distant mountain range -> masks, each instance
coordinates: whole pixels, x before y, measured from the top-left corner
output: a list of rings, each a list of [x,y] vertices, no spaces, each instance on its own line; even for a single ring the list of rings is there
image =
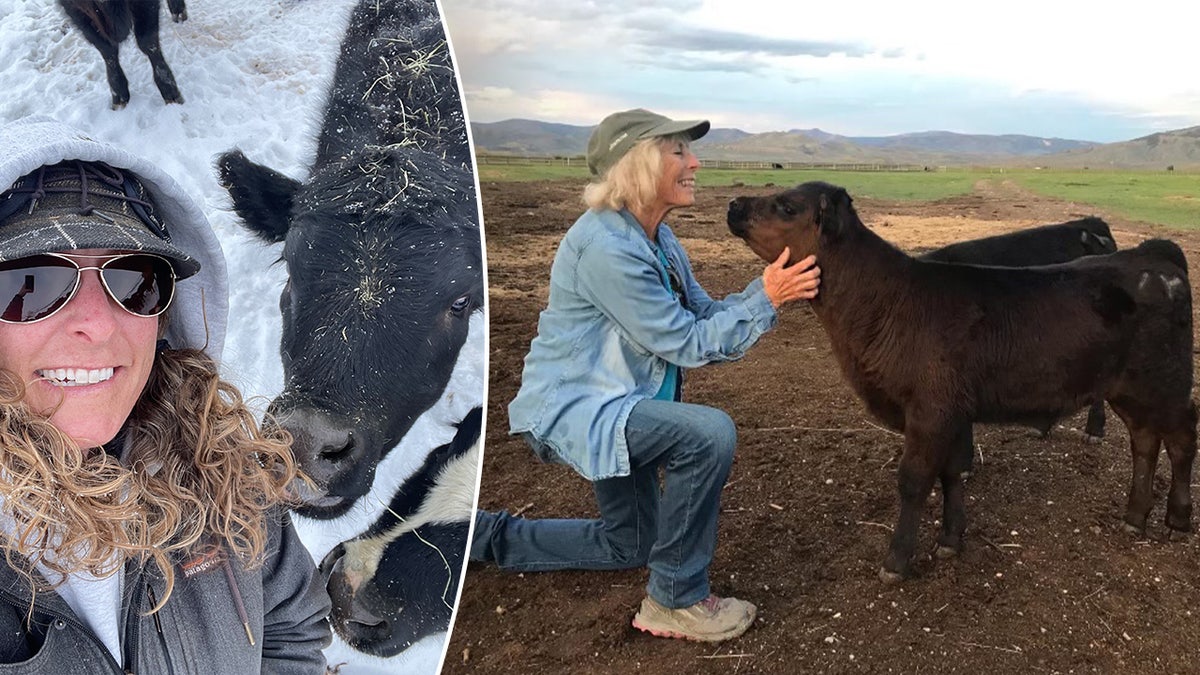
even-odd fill
[[[944,165],[994,164],[1067,168],[1136,168],[1141,169],[1200,168],[1200,127],[1193,127],[1116,143],[1103,144],[1086,141],[1010,134],[1000,135],[963,134],[943,131],[931,131],[885,136],[843,136],[813,128],[752,134],[735,128],[715,128],[692,146],[701,159],[810,163],[866,163]],[[518,119],[489,123],[471,123],[476,151],[527,156],[583,156],[592,127]]]

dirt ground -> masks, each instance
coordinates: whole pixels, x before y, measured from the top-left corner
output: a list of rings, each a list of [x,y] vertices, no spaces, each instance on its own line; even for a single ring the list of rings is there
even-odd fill
[[[841,377],[825,334],[806,304],[784,309],[779,325],[739,362],[691,370],[684,398],[723,408],[739,425],[739,446],[730,480],[723,494],[719,543],[711,574],[714,591],[757,602],[759,620],[743,638],[716,646],[653,638],[628,625],[644,593],[646,571],[511,574],[486,565],[471,564],[443,673],[859,673],[980,672],[1111,673],[1200,671],[1200,593],[1197,537],[1167,543],[1163,518],[1167,461],[1160,462],[1148,538],[1135,539],[1120,527],[1131,470],[1126,429],[1110,411],[1107,437],[1097,446],[1081,442],[1082,412],[1042,441],[1017,427],[976,427],[976,472],[967,485],[969,522],[964,553],[952,561],[921,557],[914,577],[896,586],[882,586],[877,575],[898,510],[895,470],[902,437],[878,427]],[[549,266],[559,239],[579,213],[582,182],[483,185],[491,306],[490,387],[481,508],[517,511],[528,517],[589,517],[597,514],[589,484],[566,467],[540,464],[520,439],[507,436],[507,405],[518,388],[522,362],[546,299]],[[987,179],[968,195],[925,203],[901,203],[858,197],[854,202],[865,222],[899,247],[915,252],[955,241],[1094,214],[1108,219],[1122,248],[1151,236],[1168,236],[1183,245],[1193,270],[1200,269],[1200,232],[1172,231],[1024,192],[1012,184]],[[696,206],[668,217],[690,255],[700,281],[714,297],[741,289],[763,266],[724,226],[725,203],[734,195],[770,193],[772,188],[714,188],[700,189]],[[934,490],[921,529],[921,550],[933,549],[941,494]]]

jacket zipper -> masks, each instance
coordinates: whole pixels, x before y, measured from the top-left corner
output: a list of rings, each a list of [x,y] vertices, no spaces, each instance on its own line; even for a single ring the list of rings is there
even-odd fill
[[[175,675],[175,671],[165,636],[160,619],[159,612],[153,613],[153,619],[160,644],[163,650],[164,657],[166,661],[168,675]],[[153,606],[158,604],[152,588],[148,581],[146,587],[148,598]]]
[[[141,594],[135,592],[131,594],[131,606],[126,615],[125,631],[123,649],[124,675],[135,675],[136,658],[138,653],[138,646],[140,641],[139,630],[139,619],[141,612]],[[146,583],[144,574],[138,574],[134,583]]]

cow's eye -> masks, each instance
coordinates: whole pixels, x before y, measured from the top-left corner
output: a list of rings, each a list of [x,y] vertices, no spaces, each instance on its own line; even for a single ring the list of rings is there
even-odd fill
[[[781,202],[778,206],[779,210],[786,216],[794,216],[796,213],[795,209],[787,202]]]
[[[465,295],[456,299],[451,306],[451,311],[457,314],[460,314],[470,306],[470,297]]]

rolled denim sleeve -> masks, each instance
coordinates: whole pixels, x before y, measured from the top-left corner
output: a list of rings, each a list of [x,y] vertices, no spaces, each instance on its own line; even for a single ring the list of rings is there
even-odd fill
[[[761,276],[752,280],[743,291],[731,294],[720,300],[713,300],[694,279],[691,275],[690,270],[686,277],[688,307],[699,319],[706,319],[731,307],[748,304],[753,305],[760,300],[757,295],[767,299],[768,306],[770,300],[766,297]],[[774,306],[770,306],[770,314],[775,314]]]
[[[738,359],[766,331],[774,325],[777,316],[762,288],[761,280],[753,281],[743,293],[726,299],[718,310],[708,312],[702,317],[682,306],[662,283],[654,261],[640,251],[636,243],[625,240],[614,246],[589,246],[581,250],[576,269],[576,293],[588,300],[620,327],[626,338],[648,351],[680,367],[691,368],[714,362]]]

